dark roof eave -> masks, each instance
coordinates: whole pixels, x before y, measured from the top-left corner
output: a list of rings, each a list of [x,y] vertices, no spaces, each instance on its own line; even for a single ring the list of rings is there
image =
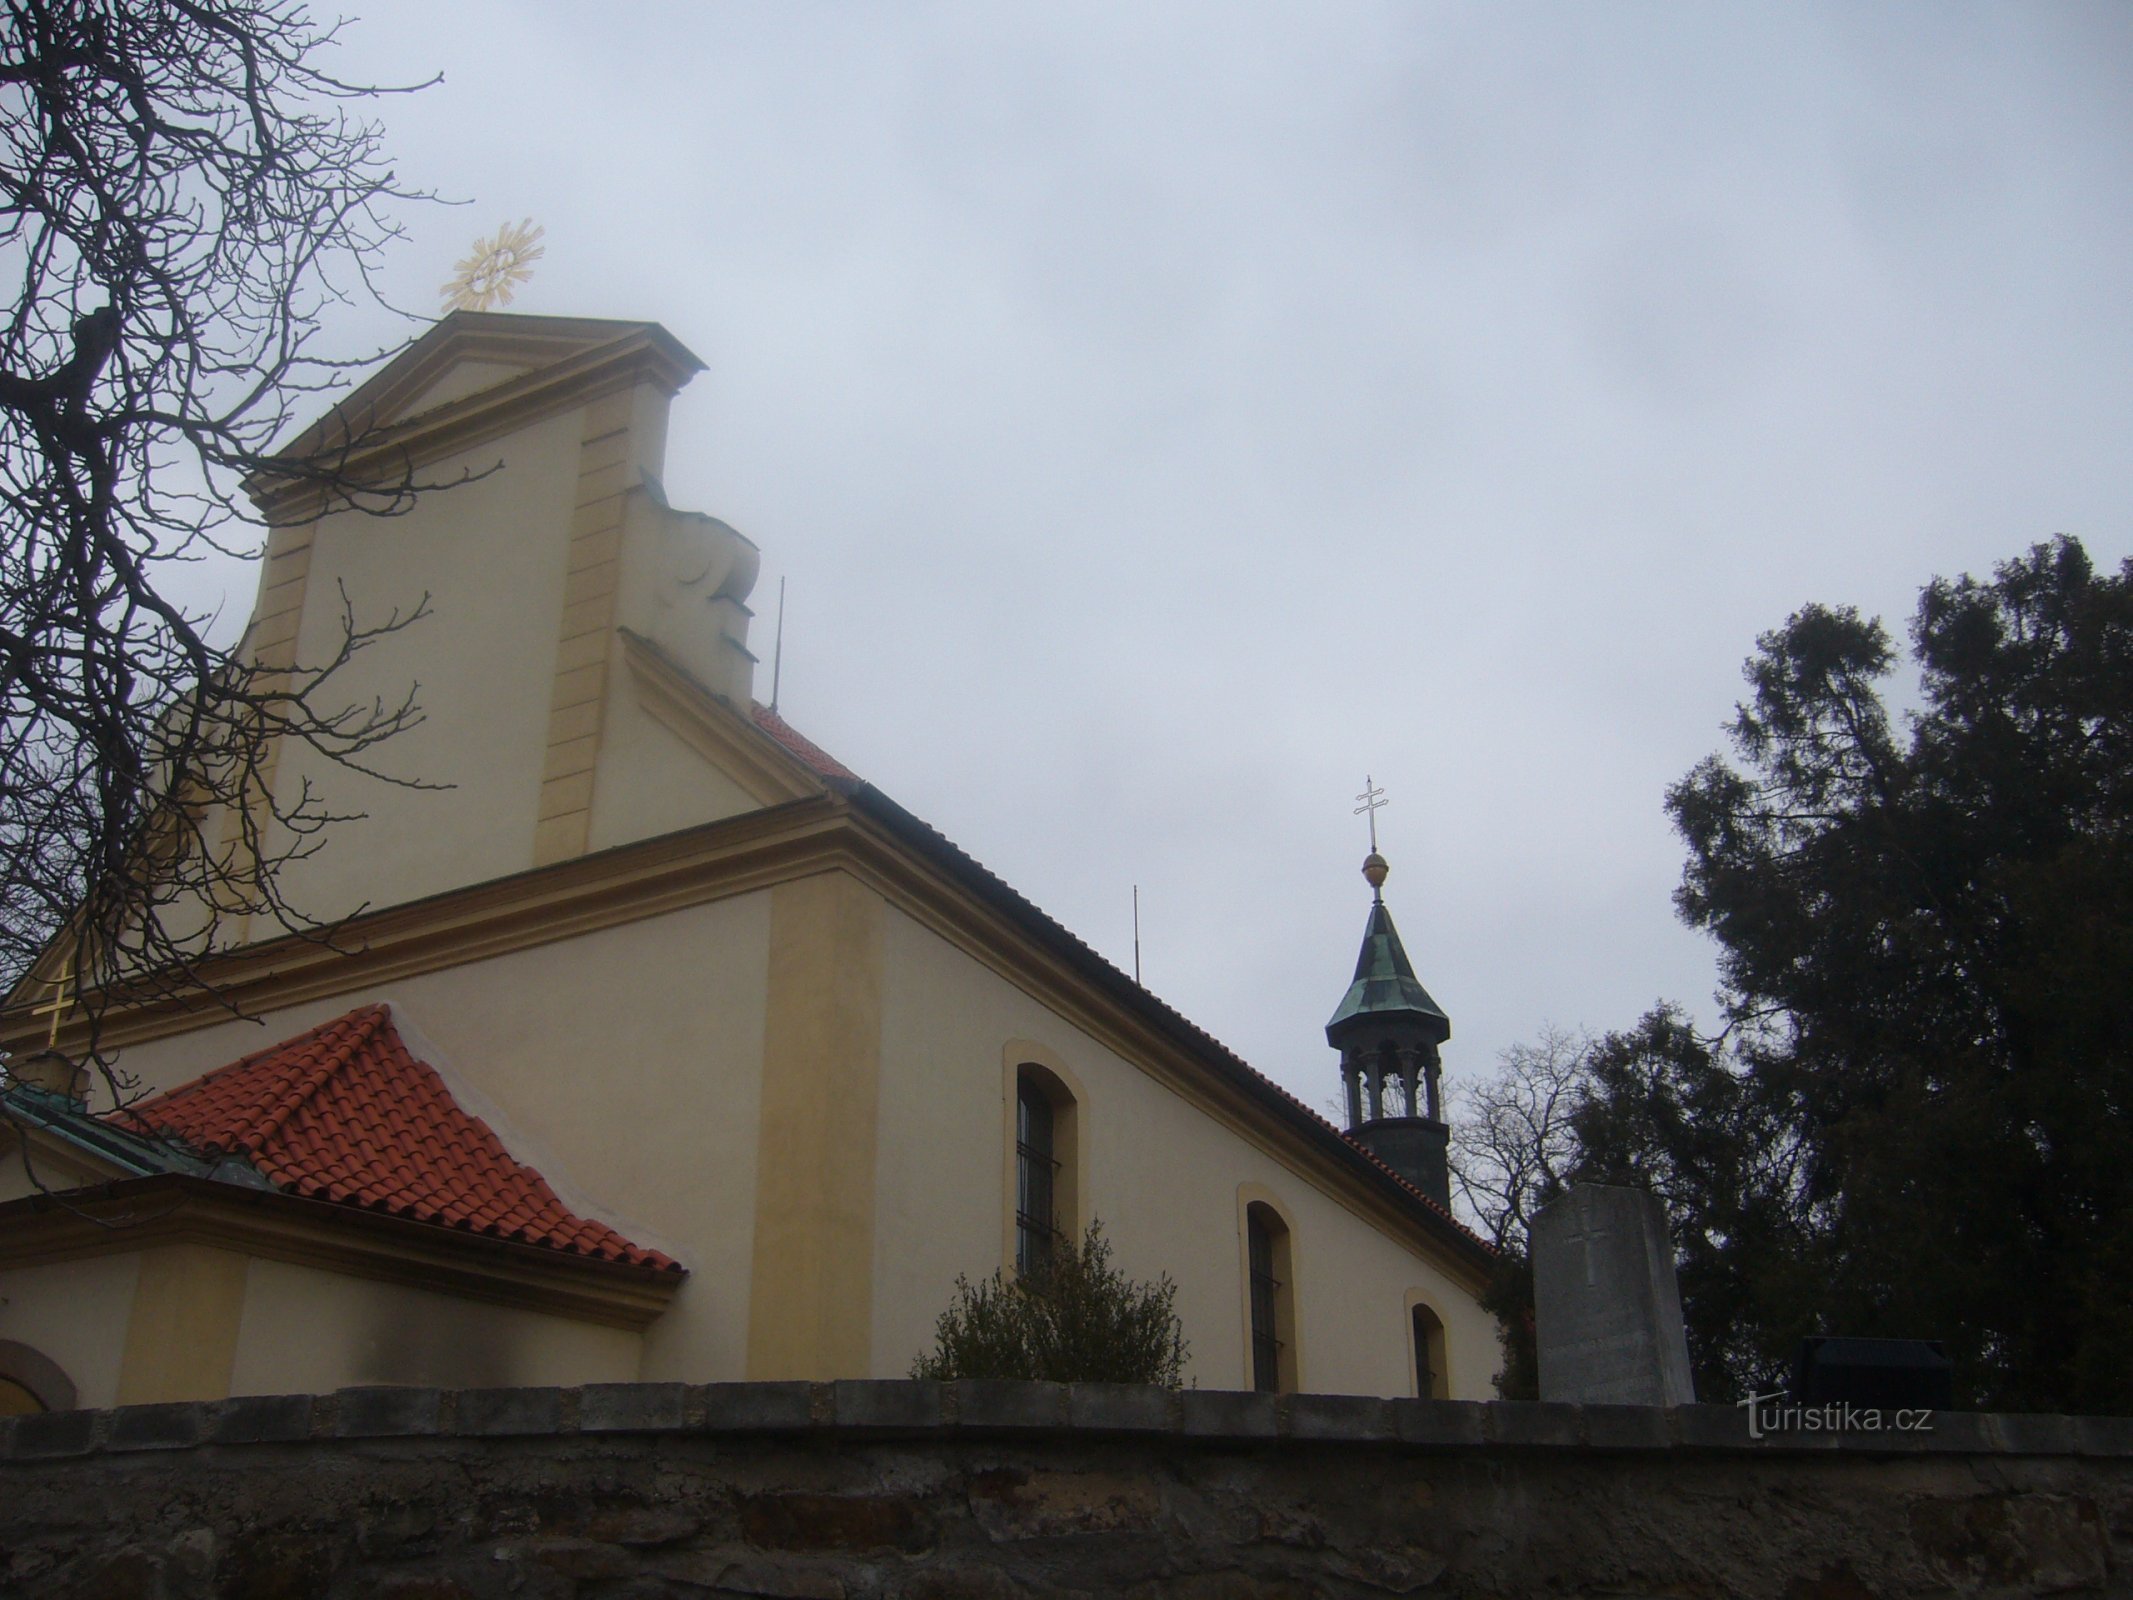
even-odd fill
[[[1345,1137],[1330,1124],[1177,1011],[1147,991],[949,839],[868,782],[857,779],[827,779],[831,787],[862,813],[1008,918],[1097,987],[1180,1044],[1310,1142],[1403,1206],[1442,1242],[1484,1272],[1494,1267],[1498,1252]]]
[[[73,1189],[33,1193],[0,1203],[0,1224],[52,1210],[79,1212],[102,1201],[125,1201],[160,1195],[187,1197],[281,1210],[317,1222],[444,1244],[447,1248],[495,1254],[596,1277],[658,1284],[677,1283],[689,1273],[679,1262],[662,1265],[617,1260],[342,1203],[271,1188],[259,1188],[192,1173],[164,1171]]]
[[[169,1141],[154,1139],[114,1125],[90,1113],[82,1103],[42,1091],[13,1085],[0,1089],[0,1115],[19,1126],[40,1131],[136,1178],[167,1173],[206,1177],[217,1163],[196,1158]]]
[[[1441,1024],[1448,1037],[1450,1020],[1416,979],[1359,979],[1352,985],[1326,1026],[1328,1034],[1348,1023],[1392,1017],[1415,1020],[1426,1026]]]

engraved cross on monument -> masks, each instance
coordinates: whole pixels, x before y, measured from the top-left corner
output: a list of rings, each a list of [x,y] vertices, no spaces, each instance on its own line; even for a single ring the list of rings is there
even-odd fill
[[[1641,1189],[1579,1183],[1535,1218],[1531,1231],[1540,1398],[1545,1401],[1671,1406],[1694,1403],[1680,1298],[1664,1213],[1656,1197]]]

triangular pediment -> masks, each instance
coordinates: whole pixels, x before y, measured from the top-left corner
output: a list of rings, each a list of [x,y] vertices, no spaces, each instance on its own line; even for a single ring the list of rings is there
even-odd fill
[[[536,369],[532,364],[510,360],[483,360],[469,353],[456,360],[398,407],[389,420],[397,422],[411,419],[436,408],[498,386]]]
[[[504,386],[540,371],[573,367],[595,351],[654,338],[670,343],[694,368],[702,366],[655,322],[545,317],[459,311],[450,313],[349,395],[336,410],[387,427],[412,420],[444,405]]]
[[[325,455],[343,476],[359,479],[370,456],[397,463],[433,456],[637,381],[650,381],[671,395],[705,364],[655,322],[455,311],[439,321],[275,454],[286,461],[311,461]],[[306,473],[282,481],[263,474],[247,486],[261,509],[273,512],[284,498],[304,493]]]

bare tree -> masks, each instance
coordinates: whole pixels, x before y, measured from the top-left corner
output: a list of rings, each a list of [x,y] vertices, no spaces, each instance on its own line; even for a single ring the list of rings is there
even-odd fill
[[[1591,1035],[1547,1026],[1532,1044],[1515,1044],[1501,1053],[1494,1077],[1459,1088],[1451,1127],[1450,1167],[1457,1196],[1498,1247],[1523,1254],[1531,1217],[1560,1187],[1578,1151],[1570,1118],[1590,1084]]]
[[[322,70],[337,28],[316,26],[296,0],[0,0],[0,253],[18,288],[0,328],[0,545],[0,981],[68,1008],[75,1062],[99,1068],[117,1099],[127,1094],[97,1044],[110,1005],[211,994],[202,966],[221,920],[245,916],[286,931],[316,931],[280,894],[277,871],[336,819],[311,789],[275,795],[273,754],[288,740],[367,771],[367,752],[419,718],[412,698],[349,704],[335,680],[355,654],[422,611],[359,620],[345,605],[338,644],[309,664],[244,651],[169,597],[179,563],[257,549],[259,521],[246,487],[308,485],[319,504],[392,515],[420,488],[407,468],[353,470],[364,428],[345,418],[310,455],[274,455],[273,442],[366,364],[320,353],[323,320],[338,304],[376,301],[372,274],[409,192],[383,160],[378,127],[357,113],[375,91]]]

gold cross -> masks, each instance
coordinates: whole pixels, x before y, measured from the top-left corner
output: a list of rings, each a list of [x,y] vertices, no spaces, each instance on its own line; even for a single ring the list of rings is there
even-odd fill
[[[1352,814],[1367,815],[1369,819],[1371,853],[1376,854],[1378,847],[1375,832],[1375,811],[1389,803],[1385,798],[1382,786],[1375,786],[1371,776],[1366,773],[1366,789],[1354,798],[1363,803],[1356,806]]]
[[[75,979],[76,955],[70,950],[61,972],[51,981],[52,997],[46,1004],[32,1008],[32,1015],[49,1015],[51,1019],[46,1048],[55,1050],[62,1021],[72,1007],[72,997],[66,992]]]

